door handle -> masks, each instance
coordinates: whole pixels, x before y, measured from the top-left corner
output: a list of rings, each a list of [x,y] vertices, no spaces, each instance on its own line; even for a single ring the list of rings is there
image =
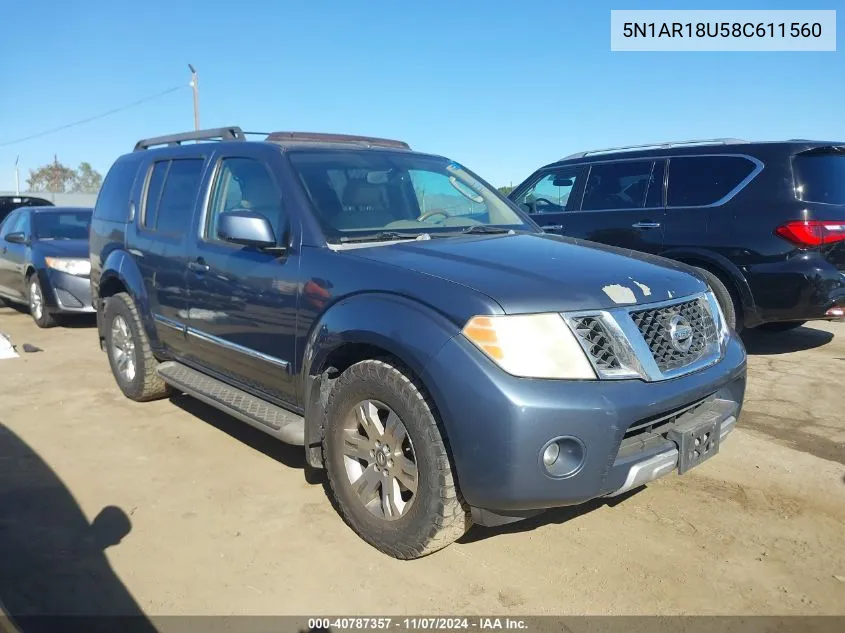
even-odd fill
[[[563,230],[564,226],[561,224],[553,224],[551,225],[545,225],[540,227],[545,231],[554,230]]]
[[[193,261],[188,263],[188,268],[193,271],[197,273],[204,273],[209,271],[210,267],[202,261]]]
[[[637,222],[632,225],[633,228],[642,229],[653,229],[660,228],[661,224],[657,222]]]

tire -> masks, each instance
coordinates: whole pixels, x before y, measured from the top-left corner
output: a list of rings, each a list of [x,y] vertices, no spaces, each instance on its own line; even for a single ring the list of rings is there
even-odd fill
[[[57,321],[53,315],[48,312],[44,299],[43,291],[37,273],[32,273],[26,278],[27,290],[27,301],[30,313],[36,325],[40,328],[50,328],[57,325]]]
[[[777,333],[789,331],[800,327],[806,323],[806,321],[792,321],[788,322],[772,322],[761,324],[754,329],[769,333]]]
[[[696,267],[696,269],[705,279],[711,288],[721,307],[728,325],[737,332],[741,332],[745,328],[741,318],[742,310],[738,298],[735,293],[731,292],[718,276],[708,270]]]
[[[161,399],[169,395],[170,389],[167,385],[155,372],[158,362],[153,356],[146,333],[143,328],[135,303],[127,293],[119,293],[106,299],[103,319],[104,323],[106,348],[112,372],[119,387],[126,397],[139,402]]]
[[[470,513],[458,490],[444,437],[434,408],[408,369],[394,361],[366,360],[351,366],[338,378],[329,397],[323,443],[323,456],[334,503],[346,523],[364,540],[384,553],[399,559],[415,559],[442,549],[461,537],[471,526]],[[371,435],[362,432],[358,421],[367,419],[355,415],[363,403],[368,403],[369,421],[377,418],[382,427],[382,452],[387,456],[380,462],[372,435],[379,436],[378,425],[369,424]],[[392,489],[395,505],[386,502],[386,491]],[[417,478],[403,475],[410,471],[408,464],[415,467]],[[399,429],[391,423],[390,412],[397,416]],[[348,457],[350,451],[360,455],[359,460]],[[412,492],[405,484],[414,482],[416,490]],[[370,510],[363,501],[371,498]],[[353,481],[364,491],[356,492]],[[385,504],[393,516],[387,518]]]

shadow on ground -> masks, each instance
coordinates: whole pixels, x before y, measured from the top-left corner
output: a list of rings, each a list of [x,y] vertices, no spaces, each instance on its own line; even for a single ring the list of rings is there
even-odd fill
[[[119,629],[152,633],[156,630],[111,567],[105,554],[106,548],[118,545],[133,529],[129,518],[119,507],[107,506],[90,523],[65,485],[37,453],[8,428],[0,423],[0,562],[0,604],[7,615],[22,633],[67,630],[114,630],[115,618],[120,617]],[[4,623],[0,614],[0,630]]]
[[[583,504],[551,509],[535,516],[512,523],[495,527],[474,526],[462,537],[457,542],[462,545],[475,542],[505,534],[511,534],[531,531],[543,526],[553,524],[559,525],[606,506],[611,508],[625,501],[645,489],[645,485],[615,497],[594,499]]]
[[[325,471],[312,469],[306,465],[304,447],[288,445],[233,417],[189,396],[180,394],[170,397],[171,402],[186,412],[223,432],[242,443],[287,467],[304,470],[306,478],[310,484],[325,484]]]
[[[832,333],[810,327],[805,326],[784,332],[765,332],[752,329],[744,331],[742,338],[748,353],[754,355],[773,355],[784,354],[816,348],[827,344],[834,338]]]

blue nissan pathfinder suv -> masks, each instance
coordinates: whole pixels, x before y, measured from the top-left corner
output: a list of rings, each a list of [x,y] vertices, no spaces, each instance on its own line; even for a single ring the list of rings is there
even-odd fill
[[[641,253],[543,233],[531,219],[464,166],[443,157],[414,152],[403,142],[343,135],[276,133],[251,142],[238,127],[145,139],[112,166],[97,200],[90,237],[91,285],[101,343],[121,391],[134,401],[152,400],[175,392],[189,394],[290,444],[302,445],[308,465],[325,469],[338,510],[356,533],[382,551],[397,558],[417,558],[450,544],[475,523],[489,526],[517,520],[549,508],[620,494],[674,470],[682,473],[714,455],[737,421],[745,389],[746,355],[707,284],[688,266]]]

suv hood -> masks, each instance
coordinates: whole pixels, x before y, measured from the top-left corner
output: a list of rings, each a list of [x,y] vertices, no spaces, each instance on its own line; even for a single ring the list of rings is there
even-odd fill
[[[696,276],[689,274],[690,268],[677,262],[646,254],[575,239],[544,234],[518,234],[512,235],[458,237],[404,242],[384,246],[350,249],[348,254],[408,269],[454,282],[483,293],[498,302],[507,313],[557,312],[613,308],[625,305],[644,304],[687,296],[706,290],[706,284]]]

